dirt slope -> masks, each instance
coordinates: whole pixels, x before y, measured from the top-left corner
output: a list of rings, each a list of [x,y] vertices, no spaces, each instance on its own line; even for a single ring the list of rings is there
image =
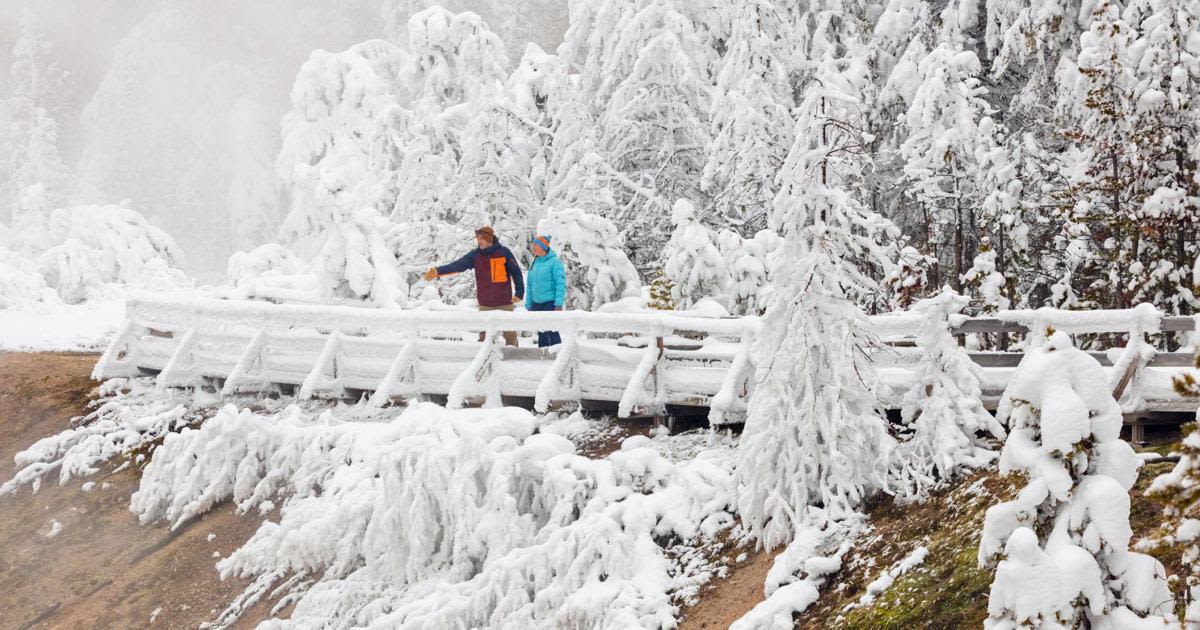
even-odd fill
[[[235,516],[226,505],[172,534],[163,525],[141,526],[128,508],[129,497],[137,488],[138,473],[128,469],[115,473],[108,471],[58,487],[57,479],[33,495],[27,488],[15,496],[0,496],[0,629],[57,628],[188,628],[212,618],[244,588],[245,581],[234,579],[221,582],[215,569],[213,553],[227,554],[247,539],[260,522],[256,518]],[[94,384],[87,378],[96,359],[94,355],[0,353],[0,479],[12,476],[12,456],[38,439],[65,429],[70,418],[84,411]],[[268,613],[265,605],[248,613],[239,626],[251,627]],[[80,489],[87,480],[95,483],[89,493]],[[51,536],[57,521],[60,532]]]

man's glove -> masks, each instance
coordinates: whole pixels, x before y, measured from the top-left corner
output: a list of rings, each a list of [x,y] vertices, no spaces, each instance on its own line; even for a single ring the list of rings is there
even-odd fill
[[[439,277],[439,274],[436,268],[431,268],[423,274],[423,279],[426,281],[431,281]]]
[[[519,297],[515,296],[512,299],[512,304],[518,304],[522,302],[523,301],[523,297]]]

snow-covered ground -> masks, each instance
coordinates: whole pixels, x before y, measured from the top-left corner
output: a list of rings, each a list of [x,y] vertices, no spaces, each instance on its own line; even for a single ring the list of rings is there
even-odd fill
[[[34,303],[16,308],[0,309],[0,351],[101,351],[124,322],[125,314],[125,304],[122,298],[76,304],[50,304]]]

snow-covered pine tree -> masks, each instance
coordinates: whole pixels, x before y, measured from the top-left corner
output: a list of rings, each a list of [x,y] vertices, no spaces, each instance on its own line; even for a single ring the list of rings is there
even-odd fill
[[[703,298],[713,298],[730,308],[728,293],[732,279],[717,244],[717,234],[709,227],[700,222],[695,206],[687,199],[678,199],[671,210],[674,229],[663,253],[665,259],[664,272],[672,287],[672,299],[679,309],[687,309]]]
[[[398,107],[390,113],[374,154],[380,174],[372,178],[385,184],[384,197],[374,203],[406,231],[419,230],[426,224],[461,224],[465,218],[456,187],[460,158],[464,150],[460,140],[465,127],[490,105],[504,106],[495,91],[508,77],[508,61],[502,42],[475,13],[455,14],[435,5],[414,15],[408,22],[409,49],[405,64],[398,70]],[[429,251],[413,251],[409,242],[409,251],[396,250],[403,257],[428,259]]]
[[[1180,458],[1172,470],[1155,478],[1147,492],[1147,496],[1163,504],[1164,521],[1157,533],[1138,542],[1138,549],[1142,551],[1162,551],[1173,548],[1181,552],[1181,558],[1188,571],[1186,578],[1188,604],[1184,616],[1185,627],[1191,630],[1200,627],[1200,409],[1197,410],[1197,420],[1182,427],[1183,438],[1177,451]],[[1173,383],[1175,390],[1182,396],[1200,398],[1200,382],[1195,371],[1187,371],[1175,377]],[[1200,258],[1196,259],[1194,271],[1195,292],[1200,293]],[[1198,353],[1195,367],[1200,370],[1200,353]]]
[[[712,137],[700,186],[713,198],[715,213],[745,236],[765,227],[776,189],[775,178],[789,147],[779,138],[787,136],[794,124],[790,113],[795,104],[788,68],[790,36],[794,27],[786,21],[787,14],[772,0],[741,0],[733,6],[732,30],[727,52],[722,60],[711,107]]]
[[[563,63],[577,75],[577,90],[579,102],[584,105],[592,118],[597,118],[605,110],[612,88],[611,76],[606,73],[606,69],[618,72],[618,76],[626,75],[632,66],[632,59],[618,59],[612,52],[626,25],[636,13],[638,4],[630,0],[568,0],[569,25],[557,53]],[[618,69],[613,66],[619,62],[626,65]]]
[[[61,203],[67,170],[58,153],[58,127],[53,115],[55,107],[54,99],[63,80],[63,74],[49,59],[51,52],[50,45],[41,31],[36,14],[26,5],[20,17],[20,32],[12,50],[12,96],[6,99],[5,106],[9,124],[4,139],[9,154],[4,161],[10,170],[5,181],[6,203],[11,212],[11,224],[16,234],[13,245],[25,253],[41,252],[50,244],[39,241],[45,234],[50,211]]]
[[[609,66],[626,57],[634,60],[627,74],[612,75],[606,68],[607,79],[617,82],[601,119],[601,146],[620,176],[617,218],[637,238],[630,240],[631,258],[641,270],[649,269],[660,257],[661,249],[654,235],[668,233],[671,204],[678,199],[693,199],[704,205],[699,183],[709,145],[710,86],[707,71],[716,52],[705,45],[703,26],[688,14],[677,9],[671,0],[651,0],[633,16],[613,49]]]
[[[506,94],[497,85],[494,92],[480,97],[471,106],[475,113],[463,129],[460,140],[461,156],[452,187],[456,192],[454,204],[469,225],[491,225],[518,242],[526,242],[533,237],[532,231],[539,213],[534,186],[533,159],[540,148],[536,137],[538,132],[533,122],[524,118],[510,105]]]
[[[1102,0],[1091,14],[1090,30],[1081,35],[1078,62],[1079,77],[1074,93],[1073,107],[1066,111],[1066,137],[1076,144],[1078,152],[1068,197],[1064,201],[1068,227],[1079,234],[1088,248],[1082,264],[1074,270],[1078,289],[1087,302],[1110,308],[1127,308],[1140,302],[1151,302],[1164,309],[1179,309],[1179,264],[1176,254],[1180,219],[1191,225],[1196,209],[1183,200],[1187,192],[1160,188],[1162,182],[1175,180],[1173,175],[1158,172],[1157,164],[1164,161],[1159,117],[1142,113],[1160,98],[1147,90],[1137,97],[1138,81],[1131,58],[1137,48],[1132,27],[1121,15],[1121,7],[1112,0]],[[1162,284],[1174,285],[1164,294]]]
[[[474,12],[455,14],[436,6],[418,12],[408,21],[406,61],[398,70],[397,100],[381,117],[371,156],[370,203],[388,215],[393,225],[385,236],[399,263],[403,280],[411,285],[432,260],[439,260],[471,240],[472,229],[492,215],[488,203],[501,200],[518,215],[529,210],[528,186],[519,181],[522,174],[520,136],[513,123],[526,124],[518,117],[508,118],[514,108],[501,87],[508,77],[508,60],[502,42]],[[451,282],[438,284],[443,296],[455,299],[471,294],[466,277]],[[474,144],[468,148],[463,141],[469,125]]]
[[[386,41],[376,40],[357,44],[341,54],[316,50],[299,72],[291,94],[292,108],[282,120],[283,144],[275,165],[280,182],[290,192],[291,204],[280,231],[281,242],[305,257],[311,257],[322,247],[333,224],[335,211],[350,212],[364,204],[365,191],[372,190],[372,182],[366,178],[372,142],[378,131],[377,117],[394,105],[395,87],[399,66],[406,58],[402,51]]]
[[[904,397],[901,410],[909,435],[902,440],[893,463],[893,475],[904,498],[919,501],[926,499],[931,491],[943,485],[962,472],[990,464],[996,456],[985,434],[1003,440],[1004,430],[982,404],[981,370],[950,332],[951,318],[960,313],[970,300],[946,287],[939,295],[916,302],[912,309],[923,316],[916,342],[922,353],[922,359],[916,370],[913,384]]]
[[[773,290],[754,351],[758,382],[739,449],[738,476],[743,487],[738,506],[744,523],[763,547],[772,548],[791,541],[798,529],[821,521],[852,518],[864,496],[884,488],[889,456],[895,445],[877,405],[874,371],[869,356],[878,343],[855,299],[876,287],[865,271],[869,265],[883,266],[888,256],[879,239],[897,237],[893,225],[869,211],[846,191],[861,175],[864,109],[855,80],[861,75],[843,72],[849,65],[828,48],[799,109],[795,140],[782,172],[771,224],[785,240],[775,259]]]
[[[906,159],[900,151],[900,145],[905,139],[904,115],[922,82],[918,66],[928,54],[935,37],[929,4],[924,0],[890,0],[875,23],[869,39],[867,51],[875,89],[868,119],[875,139],[866,181],[871,209],[891,218],[907,235],[909,243],[919,247],[922,255],[935,252],[940,235],[932,230],[932,218],[928,209],[912,202],[911,196],[906,193],[910,183],[904,172]],[[934,265],[928,268],[930,285],[941,286],[941,269]]]
[[[412,41],[408,26],[412,17],[432,7],[437,7],[454,14],[475,13],[491,27],[491,31],[500,37],[510,51],[519,51],[527,43],[538,39],[537,27],[546,25],[538,22],[554,12],[545,10],[546,0],[383,0],[380,13],[384,21],[384,31],[390,41],[405,47]],[[464,25],[460,21],[456,26],[460,28]]]
[[[1035,624],[1058,624],[1063,627],[1122,628],[1163,627],[1174,603],[1167,588],[1163,566],[1151,557],[1130,551],[1129,490],[1136,480],[1140,462],[1130,446],[1119,437],[1123,416],[1097,360],[1073,347],[1069,336],[1057,331],[1027,352],[1002,398],[997,417],[1008,424],[1010,431],[1000,457],[1000,472],[1025,474],[1029,481],[1014,500],[993,506],[987,511],[979,552],[980,565],[996,567],[985,628],[1013,628]]]
[[[1005,308],[1023,307],[1028,303],[1036,285],[1042,279],[1030,272],[1034,264],[1031,244],[1035,239],[1048,240],[1047,234],[1035,234],[1033,228],[1038,227],[1042,208],[1050,204],[1050,194],[1046,189],[1046,174],[1050,160],[1029,132],[995,139],[1000,150],[993,152],[982,174],[981,189],[989,191],[979,208],[978,225],[981,236],[980,255],[984,255],[982,239],[986,238],[992,270],[1000,276],[999,299],[980,300]],[[967,280],[968,291],[972,291],[972,280]]]
[[[1138,34],[1131,46],[1129,63],[1136,78],[1132,96],[1140,126],[1147,128],[1146,134],[1151,140],[1140,146],[1145,190],[1149,192],[1140,210],[1141,242],[1146,278],[1136,300],[1152,302],[1169,312],[1182,313],[1200,309],[1200,300],[1186,288],[1189,264],[1200,252],[1200,184],[1197,167],[1200,141],[1200,44],[1194,36],[1200,28],[1200,5],[1184,0],[1136,0],[1128,3],[1123,15]]]
[[[1062,158],[1067,148],[1053,103],[1063,100],[1061,84],[1075,82],[1074,63],[1082,27],[1079,21],[1083,0],[998,0],[980,4],[984,33],[981,56],[988,71],[989,99],[998,109],[997,117],[1011,133],[995,139],[1006,153],[988,164],[982,188],[992,192],[980,209],[980,233],[990,237],[997,256],[997,270],[1006,277],[1008,299],[1016,307],[1047,301],[1056,306],[1078,305],[1077,292],[1069,287],[1074,259],[1062,225],[1044,220],[1067,193]]]
[[[987,194],[978,185],[991,152],[996,150],[991,142],[994,122],[990,117],[991,109],[984,100],[986,89],[979,80],[980,64],[974,53],[940,43],[917,65],[921,81],[903,118],[906,138],[899,150],[905,161],[904,172],[911,182],[909,193],[915,203],[930,216],[928,228],[934,233],[951,235],[945,248],[928,247],[940,259],[942,268],[953,271],[949,281],[961,290],[961,279],[976,248],[976,210]]]
[[[1181,552],[1181,558],[1188,571],[1186,578],[1188,604],[1184,616],[1185,627],[1190,629],[1200,627],[1200,518],[1196,518],[1200,510],[1200,412],[1197,421],[1182,426],[1183,438],[1177,450],[1180,458],[1172,470],[1155,478],[1146,494],[1150,498],[1163,504],[1165,520],[1157,534],[1139,541],[1138,549],[1144,551],[1163,551],[1174,547]],[[1200,388],[1196,388],[1191,395],[1200,395]]]
[[[1044,108],[1055,101],[1063,56],[1074,56],[1081,28],[1079,20],[1072,17],[1080,15],[1082,0],[997,0],[983,3],[984,45],[986,56],[991,62],[992,80],[1013,94],[1008,110],[1038,126],[1051,120]]]
[[[970,297],[971,305],[977,314],[990,314],[1009,308],[1009,301],[1002,291],[1005,287],[1005,277],[997,271],[997,255],[988,237],[984,236],[980,239],[979,248],[971,266],[963,276],[964,289]]]

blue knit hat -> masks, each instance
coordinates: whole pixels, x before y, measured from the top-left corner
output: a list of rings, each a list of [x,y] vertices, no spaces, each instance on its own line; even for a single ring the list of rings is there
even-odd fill
[[[534,238],[531,242],[531,244],[536,244],[540,246],[545,252],[549,252],[551,248],[550,245],[550,236],[540,235]]]

